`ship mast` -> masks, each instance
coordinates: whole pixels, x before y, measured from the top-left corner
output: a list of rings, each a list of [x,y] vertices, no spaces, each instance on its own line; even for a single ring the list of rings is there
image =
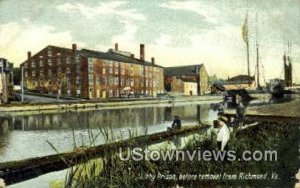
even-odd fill
[[[257,40],[258,42],[257,38],[258,38],[257,19],[257,11],[256,14],[256,25],[255,23],[256,31],[256,59],[257,75],[257,89],[260,89],[261,88],[260,83],[260,76],[259,61],[259,46]]]
[[[247,12],[244,23],[242,29],[242,33],[243,39],[246,44],[247,60],[247,68],[248,82],[249,86],[251,85],[250,76],[250,66],[249,51],[249,38],[248,33],[249,35],[248,30],[248,9]]]

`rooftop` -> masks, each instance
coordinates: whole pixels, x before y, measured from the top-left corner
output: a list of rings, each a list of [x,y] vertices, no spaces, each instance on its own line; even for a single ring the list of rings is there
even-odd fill
[[[202,64],[199,64],[195,65],[182,66],[170,67],[165,67],[164,72],[165,76],[197,76],[198,74],[199,68],[204,65]]]

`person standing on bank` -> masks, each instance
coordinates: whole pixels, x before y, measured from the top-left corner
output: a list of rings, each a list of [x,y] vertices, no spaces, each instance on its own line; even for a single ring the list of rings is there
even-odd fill
[[[228,150],[228,142],[230,138],[230,132],[228,127],[226,123],[227,123],[228,119],[224,116],[222,116],[218,118],[218,122],[220,129],[217,135],[217,139],[218,149],[222,151],[227,150]]]
[[[173,121],[173,122],[170,128],[169,126],[168,129],[169,131],[179,129],[181,129],[181,121],[179,117],[180,116],[175,115]]]
[[[244,121],[245,107],[242,102],[243,101],[241,96],[237,94],[236,97],[236,105],[237,103],[236,110],[236,119],[237,125],[238,127],[242,127],[244,123]]]

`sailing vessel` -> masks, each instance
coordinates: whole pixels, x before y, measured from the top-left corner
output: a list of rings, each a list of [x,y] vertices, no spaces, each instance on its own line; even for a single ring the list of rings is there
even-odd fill
[[[287,56],[285,51],[283,56],[284,72],[284,79],[277,78],[275,79],[271,79],[268,87],[271,94],[273,98],[280,98],[284,97],[284,94],[288,94],[292,93],[290,91],[285,89],[287,87],[292,87],[292,66],[290,54],[291,54],[291,44],[292,43],[288,42],[288,45]]]

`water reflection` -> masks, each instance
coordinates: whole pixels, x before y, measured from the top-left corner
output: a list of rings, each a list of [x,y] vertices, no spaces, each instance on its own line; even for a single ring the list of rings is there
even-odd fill
[[[14,116],[12,115],[0,118],[0,162],[21,159],[31,157],[41,156],[55,153],[51,147],[45,142],[48,140],[60,151],[71,150],[74,146],[72,129],[74,132],[74,136],[77,145],[89,145],[89,140],[90,132],[95,134],[99,133],[99,127],[110,127],[114,133],[120,134],[124,137],[128,137],[128,129],[137,131],[141,134],[163,131],[170,125],[175,114],[180,116],[182,120],[183,126],[188,125],[197,124],[201,121],[212,121],[216,116],[209,104],[194,105],[190,104],[183,106],[161,107],[130,108],[126,109],[96,110],[86,111],[71,111],[63,113],[44,113],[33,115],[20,115]],[[96,141],[97,144],[105,143],[105,139],[100,135]]]

